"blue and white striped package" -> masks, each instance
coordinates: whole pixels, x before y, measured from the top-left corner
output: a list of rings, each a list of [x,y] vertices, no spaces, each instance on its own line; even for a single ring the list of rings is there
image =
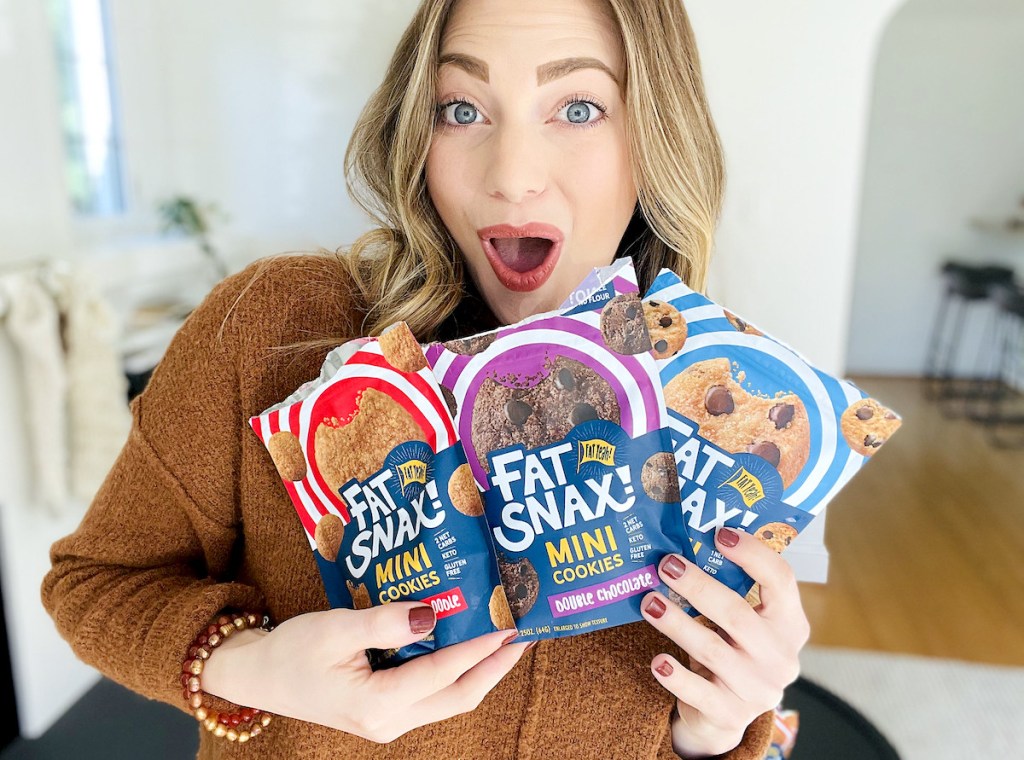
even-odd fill
[[[644,298],[644,309],[657,360],[670,419],[684,515],[698,566],[737,592],[746,595],[754,581],[714,548],[714,532],[720,525],[745,530],[781,552],[899,427],[901,418],[848,381],[837,379],[814,367],[796,351],[686,286],[675,273],[662,269]]]

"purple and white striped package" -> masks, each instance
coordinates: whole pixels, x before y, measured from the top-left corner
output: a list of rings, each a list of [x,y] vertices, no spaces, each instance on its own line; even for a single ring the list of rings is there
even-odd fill
[[[485,513],[506,595],[523,641],[568,636],[640,620],[640,599],[653,588],[668,593],[657,574],[657,562],[670,551],[693,557],[679,506],[678,481],[660,380],[631,263],[627,261],[612,278],[597,282],[576,308],[534,317],[489,333],[427,347],[426,357],[449,402],[471,470],[484,492]]]

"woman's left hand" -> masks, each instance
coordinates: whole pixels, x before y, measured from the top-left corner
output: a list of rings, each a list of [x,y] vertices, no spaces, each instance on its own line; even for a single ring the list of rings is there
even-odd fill
[[[677,698],[677,716],[673,718],[672,735],[675,752],[685,758],[713,756],[737,747],[748,725],[759,715],[779,705],[785,688],[799,676],[799,653],[809,636],[809,625],[802,608],[797,582],[787,562],[767,545],[747,533],[723,528],[716,534],[716,548],[760,584],[761,604],[752,608],[744,598],[677,554],[664,557],[658,571],[666,584],[719,627],[721,634],[704,626],[658,592],[647,594],[641,606],[645,619],[689,654],[694,671],[687,670],[672,655],[660,654],[653,659],[650,667],[656,679]]]

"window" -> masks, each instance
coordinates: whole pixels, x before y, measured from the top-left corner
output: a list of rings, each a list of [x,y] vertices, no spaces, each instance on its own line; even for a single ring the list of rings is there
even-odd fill
[[[82,217],[120,216],[125,210],[120,127],[115,88],[112,81],[107,0],[48,0],[48,9],[55,39],[60,89],[60,115],[65,153],[65,172],[70,199],[75,212]]]

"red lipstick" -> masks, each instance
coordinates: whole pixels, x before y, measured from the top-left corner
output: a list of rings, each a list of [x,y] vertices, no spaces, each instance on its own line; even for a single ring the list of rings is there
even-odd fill
[[[557,227],[543,223],[532,222],[519,226],[504,224],[483,228],[477,231],[487,258],[495,274],[504,287],[514,292],[528,292],[536,289],[545,283],[552,273],[559,258],[564,236]]]

